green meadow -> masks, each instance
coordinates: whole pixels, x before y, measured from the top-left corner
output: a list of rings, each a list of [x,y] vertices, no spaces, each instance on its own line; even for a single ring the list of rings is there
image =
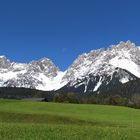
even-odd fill
[[[42,102],[25,101],[19,100],[0,100],[0,140],[140,140],[140,110],[131,108],[114,106],[100,105],[71,104],[52,103]]]

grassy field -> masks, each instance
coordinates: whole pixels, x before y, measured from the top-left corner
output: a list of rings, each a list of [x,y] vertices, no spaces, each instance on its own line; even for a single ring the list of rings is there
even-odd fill
[[[140,140],[140,110],[123,107],[110,106],[96,105],[62,104],[56,103],[34,102],[28,101],[6,100],[0,100],[0,140]]]

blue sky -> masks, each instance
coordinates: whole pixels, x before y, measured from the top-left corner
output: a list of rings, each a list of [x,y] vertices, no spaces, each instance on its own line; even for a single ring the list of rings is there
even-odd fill
[[[130,40],[140,45],[140,0],[4,0],[0,2],[0,55],[6,55],[10,60],[20,62],[28,62],[32,60],[36,60],[43,57],[47,57],[51,59],[61,70],[65,70],[73,61],[79,54],[95,49],[110,46],[108,45],[119,43],[117,42],[122,41]]]

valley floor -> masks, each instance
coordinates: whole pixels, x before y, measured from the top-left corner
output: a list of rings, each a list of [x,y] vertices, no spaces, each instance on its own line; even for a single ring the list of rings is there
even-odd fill
[[[124,107],[97,105],[72,104],[49,103],[43,102],[22,101],[13,100],[0,100],[0,140],[59,140],[116,140],[140,140],[140,110]]]

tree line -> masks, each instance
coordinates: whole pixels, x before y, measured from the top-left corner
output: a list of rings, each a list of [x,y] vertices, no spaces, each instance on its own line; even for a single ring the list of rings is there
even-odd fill
[[[130,97],[131,98],[125,97],[120,97],[122,96],[115,94],[117,95],[96,95],[88,97],[79,97],[76,93],[72,92],[67,92],[69,93],[56,93],[53,98],[53,102],[65,103],[69,103],[86,104],[95,104],[110,105],[125,106],[135,108],[140,108],[140,96],[139,94],[135,94]]]

